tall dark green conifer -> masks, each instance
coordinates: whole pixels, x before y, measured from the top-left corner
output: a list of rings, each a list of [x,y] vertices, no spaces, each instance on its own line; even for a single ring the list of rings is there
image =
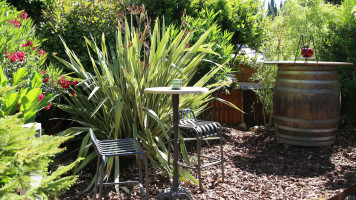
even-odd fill
[[[277,15],[277,8],[274,0],[271,0],[269,4],[268,5],[268,11],[267,15],[270,16],[274,17],[275,16]]]

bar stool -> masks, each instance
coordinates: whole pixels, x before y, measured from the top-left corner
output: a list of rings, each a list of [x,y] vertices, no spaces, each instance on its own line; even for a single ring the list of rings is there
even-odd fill
[[[221,125],[217,122],[197,120],[194,113],[191,109],[184,109],[179,111],[179,122],[178,127],[183,131],[193,133],[195,134],[195,139],[197,142],[197,159],[198,163],[197,167],[195,167],[179,164],[182,167],[197,170],[198,177],[199,183],[199,188],[202,189],[201,176],[201,170],[206,167],[219,164],[221,165],[222,177],[222,181],[224,181],[224,173],[223,150],[223,145]],[[201,154],[201,140],[205,140],[210,137],[219,137],[220,143],[220,158],[215,158],[206,156]],[[201,157],[212,161],[205,165],[202,166]],[[170,150],[171,146],[169,143],[168,148],[168,163],[170,163]],[[173,113],[169,115],[172,126],[173,124],[172,117]],[[188,140],[192,140],[194,138],[184,138],[184,141]],[[171,134],[171,132],[169,136],[169,142],[170,140]]]
[[[106,140],[98,140],[92,130],[93,129],[89,129],[90,136],[95,149],[98,155],[96,173],[96,178],[94,192],[94,199],[96,199],[97,190],[97,186],[99,183],[99,199],[101,200],[102,195],[102,191],[103,185],[130,184],[139,184],[140,188],[141,195],[141,199],[148,199],[149,195],[148,178],[148,162],[147,157],[145,153],[142,149],[138,141],[134,139],[128,139]],[[139,181],[130,181],[103,183],[104,175],[104,170],[106,162],[108,157],[123,156],[132,156],[130,155],[139,156],[138,162],[139,172]],[[144,160],[145,170],[145,181],[146,193],[144,190],[142,184],[142,177],[141,160]],[[98,182],[99,174],[99,166],[102,165],[100,176],[100,182]]]

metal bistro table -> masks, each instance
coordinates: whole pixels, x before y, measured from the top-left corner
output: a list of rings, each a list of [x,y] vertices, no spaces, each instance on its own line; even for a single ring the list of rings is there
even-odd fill
[[[145,92],[149,93],[158,94],[172,94],[173,114],[173,121],[174,145],[173,174],[173,185],[171,189],[167,189],[162,192],[155,198],[159,200],[170,199],[192,199],[190,193],[184,188],[179,188],[179,177],[178,158],[179,154],[178,133],[178,120],[179,98],[179,94],[205,93],[209,91],[207,88],[193,87],[183,87],[179,90],[174,90],[169,87],[157,87],[153,88],[145,88]]]

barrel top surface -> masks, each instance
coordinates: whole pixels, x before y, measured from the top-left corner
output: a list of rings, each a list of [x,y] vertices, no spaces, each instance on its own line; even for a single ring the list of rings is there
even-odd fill
[[[264,62],[264,64],[268,64],[285,65],[302,66],[312,66],[323,65],[323,66],[327,65],[334,66],[349,65],[353,65],[353,63],[343,62],[334,62],[318,61],[320,62],[312,61],[307,61],[309,62],[301,61],[268,61],[269,62]]]

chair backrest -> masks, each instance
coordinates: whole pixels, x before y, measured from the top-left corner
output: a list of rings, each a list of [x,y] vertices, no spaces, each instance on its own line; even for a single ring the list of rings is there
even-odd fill
[[[178,111],[178,118],[179,124],[183,124],[197,121],[196,117],[194,113],[191,109],[183,109]],[[171,114],[169,115],[171,124],[173,124],[173,113],[169,113]]]
[[[91,139],[95,149],[96,150],[98,154],[102,155],[101,152],[99,144],[99,141],[96,137],[94,133],[91,128],[89,129],[90,137]]]

